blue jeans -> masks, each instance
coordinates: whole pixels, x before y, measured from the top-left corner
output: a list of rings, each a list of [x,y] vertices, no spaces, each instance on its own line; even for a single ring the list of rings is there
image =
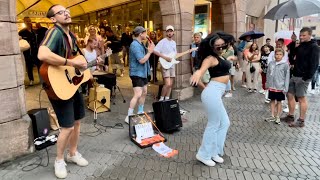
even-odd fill
[[[231,81],[229,80],[226,87],[226,91],[231,91]]]
[[[229,117],[223,104],[222,97],[226,89],[226,84],[214,81],[210,81],[207,87],[203,91],[201,95],[201,99],[206,111],[208,115],[208,121],[203,136],[202,143],[198,151],[198,156],[204,159],[208,160],[217,155],[223,155],[223,150],[227,132],[230,125]]]

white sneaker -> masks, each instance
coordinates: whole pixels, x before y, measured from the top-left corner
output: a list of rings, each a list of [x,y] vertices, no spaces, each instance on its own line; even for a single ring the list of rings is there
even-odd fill
[[[218,163],[223,163],[224,161],[224,159],[217,155],[214,157],[212,157],[212,160]]]
[[[54,166],[55,172],[56,177],[60,179],[63,179],[67,177],[67,175],[66,164],[64,160],[58,160],[60,161],[55,160]]]
[[[211,167],[216,165],[216,164],[212,159],[208,160],[202,159],[197,153],[196,158],[196,159],[203,163],[204,164],[208,166],[212,166]]]
[[[315,95],[316,94],[314,89],[313,89],[309,91],[310,94]]]
[[[276,118],[273,116],[269,116],[271,117],[265,118],[265,121],[269,121],[272,122],[276,121]]]
[[[276,117],[275,119],[275,123],[279,125],[281,124],[281,121],[279,117]]]
[[[247,87],[244,83],[243,85],[240,86],[246,88]]]
[[[265,90],[262,89],[258,92],[261,94],[265,94]]]
[[[231,97],[232,97],[232,93],[229,92],[225,94],[227,95],[223,96],[228,98]]]
[[[289,112],[289,108],[287,107],[283,109],[283,112],[288,113]]]
[[[270,99],[265,99],[265,103],[270,103]]]
[[[78,152],[76,152],[74,156],[71,157],[69,153],[67,155],[67,162],[72,162],[78,165],[79,166],[83,166],[81,167],[86,166],[89,164],[87,160],[83,158],[81,154]]]
[[[125,121],[125,123],[129,124],[129,116],[126,116]]]

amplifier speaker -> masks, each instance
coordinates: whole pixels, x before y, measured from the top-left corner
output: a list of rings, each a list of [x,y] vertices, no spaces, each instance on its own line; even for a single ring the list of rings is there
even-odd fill
[[[166,132],[171,132],[177,130],[181,127],[182,127],[182,123],[181,118],[179,105],[177,100],[175,99],[172,99],[168,100],[155,102],[153,103],[153,107],[156,124],[159,129],[160,130]]]
[[[110,90],[106,88],[100,87],[96,87],[96,93],[94,88],[90,88],[89,95],[89,110],[90,108],[93,112],[94,110],[95,105],[97,109],[96,110],[97,113],[109,111],[110,109]]]
[[[42,136],[46,136],[49,134],[50,130],[50,124],[49,117],[48,113],[47,108],[42,108],[38,109],[33,109],[28,111],[28,114],[32,121],[33,130],[34,138],[37,138]]]

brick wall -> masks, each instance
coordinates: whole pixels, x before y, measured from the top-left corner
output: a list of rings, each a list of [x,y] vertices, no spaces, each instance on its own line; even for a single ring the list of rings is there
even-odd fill
[[[25,97],[25,90],[23,82],[24,80],[24,70],[19,48],[17,27],[15,23],[16,19],[16,1],[10,0],[2,0],[0,3],[1,8],[0,9],[0,61],[0,113],[0,163],[16,157],[30,152],[31,125],[30,120],[26,114]]]

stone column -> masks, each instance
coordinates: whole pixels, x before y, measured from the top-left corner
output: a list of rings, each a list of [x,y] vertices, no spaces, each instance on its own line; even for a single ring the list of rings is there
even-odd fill
[[[24,78],[25,73],[24,73],[18,41],[18,35],[16,21],[16,0],[1,0],[0,3],[1,8],[0,9],[0,61],[0,121],[0,163],[24,154],[31,152],[32,134],[31,128],[32,128],[30,119],[26,114]]]
[[[219,31],[223,31],[224,29],[224,20],[222,10],[222,6],[220,2],[218,1],[212,1],[212,7],[211,11],[212,15],[211,28],[211,32]]]
[[[163,23],[163,28],[164,32],[167,25],[173,25],[175,29],[175,34],[174,39],[177,44],[177,49],[178,53],[188,50],[192,41],[192,25],[194,14],[194,0],[159,0],[162,17]],[[186,55],[181,58],[177,59],[182,61],[176,65],[176,76],[174,86],[172,93],[172,97],[181,100],[187,99],[193,96],[193,88],[189,84],[189,80],[191,76],[190,55]]]

